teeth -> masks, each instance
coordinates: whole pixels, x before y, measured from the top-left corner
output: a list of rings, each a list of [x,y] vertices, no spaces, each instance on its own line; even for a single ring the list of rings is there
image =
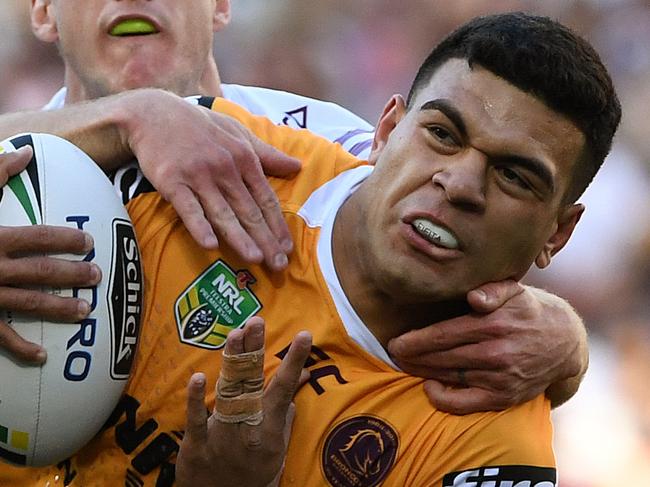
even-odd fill
[[[459,244],[455,236],[447,230],[425,219],[420,218],[415,220],[413,223],[413,227],[417,230],[419,234],[432,243],[439,246],[451,249],[457,249]]]

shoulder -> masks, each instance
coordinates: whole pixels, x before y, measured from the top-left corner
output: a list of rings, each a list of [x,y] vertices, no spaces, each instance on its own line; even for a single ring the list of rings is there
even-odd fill
[[[303,165],[299,176],[304,178],[303,174],[315,171],[329,179],[333,176],[343,171],[361,164],[357,158],[347,152],[338,144],[333,143],[325,138],[308,130],[297,130],[289,126],[274,124],[269,118],[251,113],[244,107],[222,98],[215,98],[211,106],[212,110],[229,116],[237,120],[248,128],[260,139],[287,154],[300,159]]]
[[[445,421],[444,433],[437,437],[437,448],[430,450],[425,447],[421,453],[427,458],[433,450],[440,452],[440,441],[445,442],[444,452],[439,458],[442,469],[435,477],[442,476],[444,487],[459,485],[512,485],[522,485],[554,487],[557,483],[554,452],[552,446],[552,427],[550,415],[550,404],[542,395],[524,404],[499,412],[490,412],[459,416],[449,415]]]
[[[224,97],[244,107],[253,114],[265,116],[277,125],[284,125],[294,128],[307,129],[331,141],[340,143],[346,150],[362,158],[367,158],[371,146],[374,129],[372,125],[362,118],[337,104],[288,92],[266,88],[236,85],[222,85]]]
[[[466,444],[470,451],[476,452],[476,460],[482,457],[477,453],[484,449],[487,453],[485,460],[500,461],[524,464],[554,464],[554,458],[552,447],[552,428],[550,414],[550,404],[542,395],[530,401],[503,411],[474,414],[463,417],[466,421],[459,421],[457,425],[459,439]]]
[[[254,114],[263,115],[272,119],[275,123],[279,123],[297,128],[310,128],[311,124],[332,123],[354,125],[372,132],[374,128],[367,121],[335,103],[304,96],[297,94],[268,88],[227,84],[222,85],[224,97],[233,101],[245,107]],[[336,119],[322,119],[328,116],[344,117]]]

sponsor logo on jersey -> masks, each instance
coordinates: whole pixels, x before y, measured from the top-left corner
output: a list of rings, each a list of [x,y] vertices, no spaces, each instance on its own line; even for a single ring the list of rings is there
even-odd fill
[[[347,419],[335,426],[328,434],[323,446],[322,455],[322,470],[325,477],[331,486],[340,487],[370,487],[378,485],[383,481],[394,464],[399,446],[398,436],[394,428],[382,419],[367,415],[362,415]]]
[[[262,305],[249,287],[257,281],[248,270],[233,271],[223,260],[219,260],[212,265],[185,290],[175,303],[175,314],[180,340],[185,343],[208,349],[218,349],[224,346],[226,338],[231,330],[242,327],[246,321],[261,309]]]
[[[511,465],[509,466],[494,466],[484,467],[458,472],[449,473],[443,477],[443,487],[556,487],[556,470],[552,468],[537,467],[524,465]]]
[[[139,251],[133,228],[130,222],[116,218],[113,222],[113,250],[109,288],[109,315],[112,323],[111,330],[111,377],[120,380],[128,379],[133,362],[139,333],[143,293],[143,279]]]

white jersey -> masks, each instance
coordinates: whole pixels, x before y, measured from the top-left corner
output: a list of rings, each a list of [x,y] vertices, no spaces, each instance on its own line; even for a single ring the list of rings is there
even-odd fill
[[[374,128],[368,122],[336,104],[278,90],[266,88],[228,84],[222,84],[223,97],[243,107],[253,114],[267,117],[277,124],[307,129],[334,142],[340,143],[347,151],[361,159],[367,159],[371,148]],[[65,102],[66,88],[61,88],[43,109],[50,110],[62,108]],[[190,97],[191,100],[198,100],[200,97]]]

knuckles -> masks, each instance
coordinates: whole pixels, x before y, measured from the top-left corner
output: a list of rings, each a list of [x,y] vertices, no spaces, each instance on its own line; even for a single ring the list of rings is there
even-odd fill
[[[13,298],[15,310],[31,313],[41,310],[43,307],[45,295],[41,293],[32,291],[24,291],[26,292],[16,293]]]
[[[265,221],[264,215],[262,213],[257,207],[252,207],[252,208],[245,210],[243,215],[241,215],[241,219],[245,226],[257,226],[263,224]]]

